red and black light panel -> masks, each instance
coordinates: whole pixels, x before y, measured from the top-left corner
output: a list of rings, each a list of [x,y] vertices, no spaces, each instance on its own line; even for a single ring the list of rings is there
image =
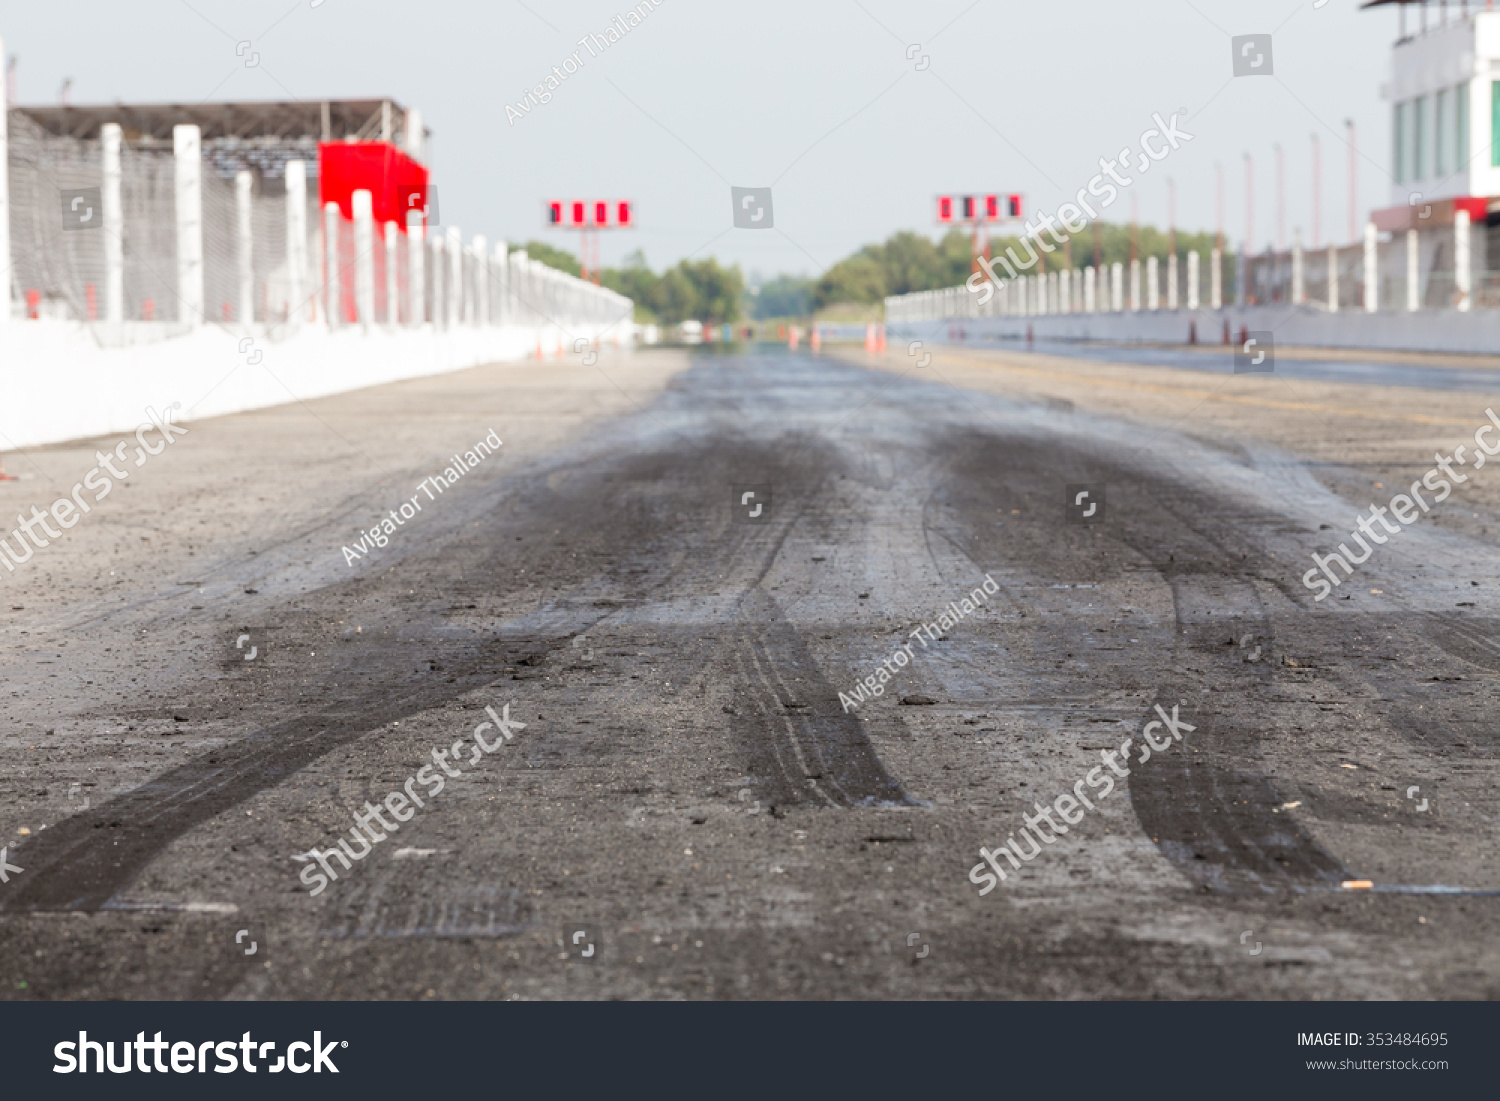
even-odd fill
[[[633,213],[631,203],[624,201],[618,203],[617,208],[617,224],[621,227],[627,227],[631,225]]]
[[[952,205],[953,207],[952,198],[948,196],[941,196],[938,200],[938,220],[943,223],[947,223],[952,221],[953,214]]]
[[[985,220],[990,221],[998,220],[999,215],[999,196],[993,194],[985,196]]]
[[[1022,208],[1021,195],[1017,194],[1012,194],[1008,197],[1009,217],[1014,218],[1020,218],[1022,215]]]
[[[571,203],[571,208],[572,224],[575,226],[581,226],[585,224],[585,203],[581,201],[576,201]]]
[[[594,203],[594,224],[601,227],[609,225],[609,203],[600,201]]]
[[[562,219],[562,203],[554,201],[548,204],[548,213],[550,223],[555,225],[561,223]]]

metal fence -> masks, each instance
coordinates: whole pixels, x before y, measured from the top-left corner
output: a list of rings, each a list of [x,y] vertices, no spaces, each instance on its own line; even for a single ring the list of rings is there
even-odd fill
[[[1368,241],[1355,245],[1224,257],[1220,275],[1221,301],[1227,305],[1283,305],[1318,311],[1500,309],[1500,269],[1500,233],[1482,225],[1424,231],[1414,240],[1401,233],[1382,241],[1372,230]],[[1011,316],[1040,316],[1058,313],[1102,313],[1172,308],[1168,264],[1149,265],[1136,263],[1023,275],[994,284],[975,278],[971,284],[886,298],[886,320],[900,322]],[[1215,307],[1211,256],[1201,267],[1191,253],[1179,256],[1177,308]],[[1243,298],[1227,289],[1238,286],[1243,275]],[[1367,296],[1367,283],[1374,288],[1373,303]],[[1463,254],[1471,259],[1460,271]]]
[[[291,334],[302,324],[423,325],[629,326],[634,314],[630,300],[498,245],[490,252],[482,237],[463,244],[457,229],[426,230],[352,219],[337,209],[318,209],[315,159],[299,162],[307,183],[285,162],[245,168],[246,161],[215,146],[198,156],[197,174],[201,232],[201,268],[183,267],[178,199],[182,164],[177,153],[154,146],[136,146],[118,136],[118,210],[112,208],[107,136],[90,141],[48,133],[18,110],[7,111],[12,317],[109,322],[107,303],[117,293],[120,322],[157,323],[157,338],[203,322],[258,329],[273,340]],[[183,270],[201,273],[201,293],[183,294]],[[111,252],[115,252],[118,290],[110,288]],[[97,327],[102,339],[110,339],[106,324]]]

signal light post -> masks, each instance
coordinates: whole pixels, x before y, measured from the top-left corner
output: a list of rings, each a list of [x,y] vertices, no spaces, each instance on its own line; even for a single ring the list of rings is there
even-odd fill
[[[943,195],[937,196],[937,221],[940,226],[968,226],[971,234],[971,273],[980,271],[979,259],[990,260],[990,227],[1001,223],[1017,221],[1022,218],[1022,198],[1021,194],[983,193],[976,194]]]
[[[634,228],[633,202],[618,200],[551,200],[546,202],[544,214],[548,227],[577,228],[581,234],[580,260],[581,278],[598,285],[601,266],[598,234],[601,230]]]

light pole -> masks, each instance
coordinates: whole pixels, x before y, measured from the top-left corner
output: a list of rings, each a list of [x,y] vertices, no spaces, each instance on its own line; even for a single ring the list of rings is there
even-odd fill
[[[1320,237],[1321,193],[1321,164],[1319,136],[1314,132],[1311,136],[1312,144],[1312,234],[1311,247],[1315,249],[1319,247]]]
[[[1356,135],[1354,121],[1346,118],[1345,123],[1348,133],[1349,159],[1349,239],[1351,243],[1358,239],[1357,168]]]
[[[1276,217],[1276,248],[1278,252],[1285,250],[1285,203],[1284,180],[1284,151],[1279,142],[1274,144],[1277,168]]]
[[[1249,153],[1245,151],[1244,156],[1246,171],[1246,197],[1245,246],[1247,253],[1253,252],[1254,207],[1253,194],[1253,159]]]

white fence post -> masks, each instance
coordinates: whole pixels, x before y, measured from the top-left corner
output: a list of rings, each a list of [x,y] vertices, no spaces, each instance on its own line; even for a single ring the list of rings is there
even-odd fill
[[[1141,307],[1141,268],[1139,258],[1130,260],[1129,279],[1129,307],[1131,311],[1138,311]]]
[[[432,269],[431,320],[435,330],[445,328],[448,322],[445,289],[444,239],[440,230],[435,227],[428,240],[431,251],[431,265]]]
[[[426,321],[425,229],[423,216],[420,211],[408,211],[407,216],[408,297],[408,324],[420,328]]]
[[[1470,246],[1471,236],[1471,219],[1468,210],[1458,210],[1454,217],[1454,276],[1455,308],[1464,312],[1470,311],[1472,307],[1471,252]]]
[[[306,304],[303,300],[304,291],[303,278],[307,270],[307,242],[306,163],[299,159],[288,160],[285,167],[286,213],[287,315],[287,321],[295,327],[306,317]]]
[[[1378,246],[1377,229],[1374,223],[1370,222],[1365,225],[1363,246],[1364,308],[1366,312],[1376,312],[1378,308]]]
[[[8,174],[8,130],[7,75],[0,72],[0,324],[7,324],[11,319],[12,293],[12,268],[11,261]],[[0,37],[0,67],[5,62],[4,40]]]
[[[477,327],[487,326],[490,321],[489,294],[489,262],[486,237],[478,235],[472,239],[471,246],[474,263],[474,308],[471,323]]]
[[[385,248],[386,288],[386,324],[391,327],[399,325],[400,318],[399,299],[399,229],[394,219],[382,223]]]
[[[1122,312],[1124,308],[1124,293],[1123,264],[1117,261],[1112,264],[1110,272],[1111,280],[1111,312]]]
[[[1327,256],[1328,276],[1327,308],[1328,312],[1339,312],[1339,290],[1337,246],[1330,243]]]
[[[1179,264],[1177,252],[1173,251],[1168,257],[1167,274],[1167,308],[1174,311],[1179,308],[1179,285],[1178,274]]]
[[[337,201],[328,201],[323,206],[323,246],[324,256],[323,293],[326,322],[330,328],[336,327],[344,320],[339,316],[342,309],[340,232],[341,214]]]
[[[1187,309],[1196,311],[1200,306],[1200,287],[1199,254],[1195,249],[1187,253]]]
[[[1420,306],[1420,260],[1418,231],[1410,228],[1406,233],[1406,309],[1410,312],[1416,312]]]
[[[1097,305],[1096,268],[1091,265],[1084,268],[1084,281],[1083,288],[1084,311],[1088,313],[1096,312]]]
[[[495,275],[498,285],[495,290],[496,296],[496,307],[492,317],[493,324],[504,325],[511,322],[511,308],[509,300],[509,267],[507,246],[504,241],[497,241],[494,248]]]
[[[197,125],[179,124],[173,128],[178,314],[178,321],[194,328],[203,322],[205,301],[201,180],[201,133]]]
[[[1300,238],[1300,231],[1295,231],[1291,255],[1292,270],[1291,275],[1291,304],[1299,305],[1305,302],[1305,282],[1303,260],[1303,253]]]
[[[123,321],[123,226],[121,192],[121,159],[122,129],[117,123],[105,123],[101,129],[102,174],[102,209],[104,236],[104,321],[116,326]]]
[[[449,260],[447,277],[445,281],[447,318],[447,324],[451,329],[459,324],[461,313],[461,298],[463,291],[463,254],[460,229],[451,226],[447,228],[445,247]]]
[[[1223,307],[1222,250],[1218,246],[1211,250],[1210,269],[1210,308],[1217,311]]]
[[[355,297],[357,320],[363,326],[367,327],[374,322],[374,258],[373,203],[372,193],[366,189],[356,189],[351,194],[351,210],[354,229],[355,269]]]
[[[248,326],[254,321],[254,285],[252,210],[253,176],[248,170],[240,170],[235,177],[236,218],[237,319],[242,326]]]
[[[1147,310],[1155,311],[1160,308],[1159,281],[1159,267],[1158,258],[1154,255],[1147,258]]]
[[[523,249],[511,250],[509,255],[511,294],[515,309],[514,317],[517,324],[529,326],[532,322],[532,315],[529,308],[530,292],[527,277],[527,252]]]

